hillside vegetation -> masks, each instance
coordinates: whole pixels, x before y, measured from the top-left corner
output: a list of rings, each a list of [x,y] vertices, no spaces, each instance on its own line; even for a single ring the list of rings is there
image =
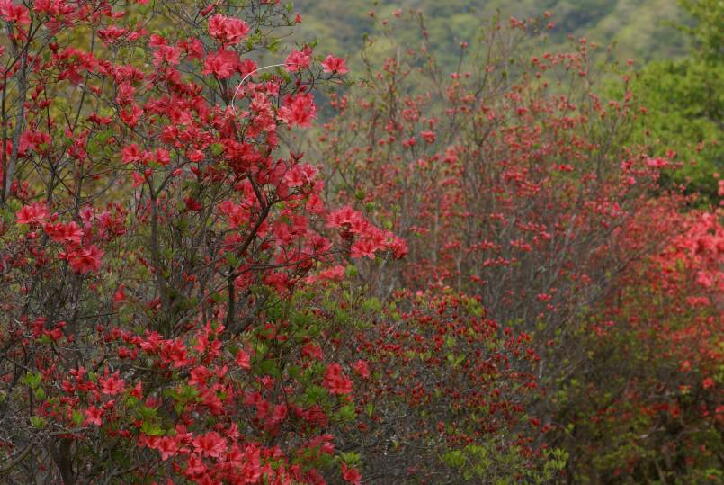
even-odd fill
[[[430,37],[441,52],[454,47],[458,42],[472,40],[480,26],[487,23],[498,14],[505,20],[509,17],[524,18],[542,14],[545,10],[553,13],[551,20],[555,25],[550,36],[551,45],[558,46],[565,44],[567,35],[582,36],[605,45],[616,44],[612,54],[618,59],[635,58],[642,61],[658,58],[680,57],[686,53],[686,39],[672,24],[691,22],[690,16],[673,0],[523,0],[512,2],[501,0],[451,0],[442,2],[433,0],[402,0],[394,1],[350,0],[343,2],[335,0],[300,0],[295,3],[295,9],[303,14],[304,21],[300,27],[302,39],[319,39],[320,47],[352,56],[361,49],[363,36],[376,31],[371,11],[378,17],[388,17],[395,10],[419,9],[426,17]],[[397,33],[403,37],[411,33],[402,31]]]
[[[419,1],[399,5],[333,1],[287,5],[277,0],[0,0],[0,445],[0,484],[227,485],[702,484],[724,483],[724,294],[721,159],[722,0],[680,0],[680,8],[669,2],[524,1],[495,13],[496,3]],[[614,51],[595,44],[620,40]],[[541,7],[558,12],[530,16]],[[679,31],[664,20],[679,19]]]

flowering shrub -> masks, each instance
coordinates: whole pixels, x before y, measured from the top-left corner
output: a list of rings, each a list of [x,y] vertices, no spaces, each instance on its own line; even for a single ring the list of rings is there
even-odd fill
[[[331,98],[340,115],[322,126],[314,165],[294,146],[300,129],[312,127],[319,117],[315,86],[337,84],[349,70],[344,59],[285,42],[286,30],[302,20],[278,0],[208,1],[0,0],[2,73],[0,203],[0,476],[14,483],[336,483],[543,482],[555,480],[564,468],[570,476],[593,477],[610,472],[649,480],[651,465],[664,477],[710,478],[717,449],[719,331],[721,229],[716,215],[678,216],[681,196],[653,193],[670,160],[617,145],[636,110],[630,96],[605,103],[590,90],[587,43],[572,53],[522,59],[518,44],[530,36],[531,23],[515,20],[488,30],[488,50],[467,68],[468,44],[461,45],[461,68],[444,80],[425,49],[385,61],[350,95]],[[621,355],[635,372],[654,360],[651,373],[609,383],[634,411],[594,399],[582,403],[578,391],[604,393],[588,377],[611,370],[609,358],[578,364],[595,355]],[[570,426],[584,434],[580,418],[609,425],[606,448],[589,435],[584,450],[564,435]],[[628,425],[659,450],[655,459],[618,441]],[[582,367],[592,372],[567,383]]]
[[[333,337],[342,343],[341,354],[357,360],[350,366],[359,383],[355,391],[358,418],[356,428],[340,433],[342,447],[360,455],[365,467],[364,476],[379,483],[424,481],[432,483],[469,481],[484,482],[507,476],[540,482],[552,479],[565,463],[564,452],[541,446],[540,438],[552,428],[528,412],[528,402],[541,396],[537,378],[533,373],[540,358],[533,349],[530,336],[502,326],[487,317],[478,300],[449,290],[440,295],[437,291],[398,294],[383,308],[377,299],[363,301],[360,306],[371,314],[356,326],[342,326]]]
[[[559,421],[566,423],[566,433],[559,438],[571,452],[570,470],[578,478],[615,477],[639,482],[659,480],[663,481],[706,482],[722,479],[717,457],[722,451],[721,425],[724,418],[724,408],[721,404],[722,318],[722,284],[721,257],[724,246],[723,232],[716,213],[704,212],[681,216],[669,213],[667,218],[658,218],[658,224],[671,224],[678,220],[685,231],[671,240],[670,245],[646,262],[631,267],[617,290],[607,299],[606,310],[593,320],[585,347],[590,350],[558,397]]]
[[[621,451],[634,439],[621,431],[637,413],[616,422],[608,442],[598,443],[593,432],[581,441],[590,396],[647,395],[651,382],[624,381],[627,387],[618,386],[616,362],[629,362],[631,371],[671,368],[670,353],[689,355],[681,360],[694,363],[693,349],[704,349],[709,368],[722,359],[714,336],[721,332],[718,268],[720,257],[709,234],[721,232],[716,214],[691,230],[699,236],[679,236],[689,226],[678,213],[687,200],[679,194],[661,192],[658,182],[661,175],[676,166],[669,158],[649,156],[642,148],[620,144],[641,111],[628,91],[628,77],[622,78],[622,99],[605,100],[594,92],[589,44],[582,39],[574,52],[523,57],[515,42],[524,43],[535,33],[536,23],[511,20],[509,27],[495,24],[486,33],[484,48],[461,44],[459,68],[446,78],[423,42],[417,49],[393,49],[394,55],[378,63],[380,47],[371,44],[367,75],[354,93],[334,99],[338,114],[319,137],[331,197],[356,201],[356,206],[380,225],[407,239],[409,252],[402,263],[380,258],[358,266],[372,293],[385,300],[397,288],[459,292],[480,303],[488,320],[529,336],[531,350],[538,358],[531,371],[545,396],[537,398],[518,392],[522,408],[557,431],[537,440],[570,452],[566,473],[581,480],[598,479],[628,469],[641,453],[667,463],[657,463],[663,474],[642,473],[640,467],[658,469],[646,459],[632,476],[639,481],[664,477],[706,477],[712,466],[712,444],[717,441],[716,420],[696,421],[691,425],[708,450],[684,472],[671,463],[688,448],[702,443],[688,440],[675,445],[668,436],[653,444],[637,445],[626,463]],[[693,251],[677,263],[687,265],[683,274],[710,289],[711,295],[703,300],[695,286],[661,282],[680,302],[682,312],[692,303],[700,306],[691,321],[676,319],[663,295],[651,299],[649,284],[657,270],[643,264],[649,256],[670,257]],[[616,306],[607,299],[623,286],[632,293],[623,305],[634,316],[656,312],[676,332],[636,337],[642,347],[627,344],[632,337],[609,317],[599,320]],[[425,388],[418,373],[403,380],[412,386],[400,394],[411,395]],[[714,399],[691,397],[691,406],[707,403],[707,416],[713,416]],[[680,379],[679,386],[702,389],[689,373]],[[454,460],[470,463],[470,456],[458,448]],[[395,20],[390,20],[388,44],[394,45]],[[426,400],[426,419],[435,407]],[[667,260],[664,271],[678,273]],[[401,325],[396,339],[410,329]],[[443,374],[450,379],[454,372],[447,368]],[[704,339],[694,346],[688,338]],[[410,429],[425,429],[419,422]],[[421,346],[437,348],[431,341]]]
[[[326,190],[341,200],[357,199],[356,206],[381,227],[386,227],[407,240],[408,254],[402,262],[382,258],[359,267],[375,295],[384,299],[398,287],[416,290],[448,288],[478,298],[489,319],[532,336],[532,348],[541,356],[537,371],[544,386],[555,390],[577,360],[585,356],[586,348],[579,343],[584,317],[618,281],[619,276],[631,263],[656,250],[679,229],[673,224],[660,224],[656,232],[633,231],[633,222],[655,213],[655,206],[677,209],[684,199],[676,194],[663,194],[654,202],[650,201],[659,176],[670,165],[666,159],[650,157],[633,147],[617,145],[637,113],[632,98],[605,100],[593,93],[588,43],[580,41],[572,53],[545,53],[529,59],[515,43],[524,43],[537,29],[534,22],[513,21],[507,26],[495,24],[483,32],[485,42],[479,47],[461,44],[459,70],[444,77],[425,45],[377,64],[370,61],[366,79],[354,94],[334,100],[339,116],[327,124],[319,139],[329,178]],[[549,406],[538,400],[543,414]]]
[[[276,41],[273,28],[295,24],[296,17],[276,1],[233,2],[223,5],[201,2],[76,2],[40,0],[26,4],[1,3],[0,12],[9,32],[3,41],[3,109],[1,294],[0,347],[2,473],[13,480],[76,483],[128,480],[137,483],[177,477],[198,483],[321,482],[320,470],[358,482],[352,464],[335,464],[334,437],[325,432],[336,407],[345,404],[353,387],[338,363],[326,359],[314,366],[297,346],[314,346],[315,335],[297,325],[289,332],[290,297],[314,266],[328,264],[349,242],[355,257],[390,250],[401,256],[405,244],[357,216],[354,229],[338,223],[319,196],[324,186],[315,167],[279,148],[281,133],[310,124],[317,114],[310,87],[319,81],[332,82],[347,71],[343,59],[315,56],[309,47],[294,51],[276,71],[263,73],[254,59]]]

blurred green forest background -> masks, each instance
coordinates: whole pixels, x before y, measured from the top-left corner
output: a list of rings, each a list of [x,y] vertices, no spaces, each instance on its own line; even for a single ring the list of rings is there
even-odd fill
[[[296,0],[293,7],[304,17],[296,38],[299,43],[316,42],[318,53],[333,53],[347,57],[352,68],[350,79],[364,75],[360,53],[367,47],[364,39],[377,37],[381,19],[390,18],[395,11],[409,12],[412,8],[423,13],[429,42],[443,70],[454,71],[461,41],[474,43],[479,29],[490,26],[496,17],[503,20],[513,17],[524,19],[550,12],[554,26],[545,35],[545,41],[532,44],[530,55],[572,49],[570,38],[583,38],[603,46],[594,57],[601,69],[601,82],[627,61],[634,60],[635,73],[628,88],[647,112],[632,132],[630,141],[647,146],[652,156],[672,155],[681,168],[666,175],[668,184],[684,184],[688,192],[702,195],[697,205],[718,205],[721,197],[719,179],[724,163],[722,147],[722,53],[721,39],[724,28],[724,0],[423,0]],[[420,45],[420,33],[413,23],[395,24],[394,40],[398,45],[416,47]],[[599,82],[599,94],[613,94],[617,89],[615,83]],[[374,57],[382,57],[384,46],[378,46]]]
[[[361,48],[364,34],[374,33],[374,20],[369,12],[374,11],[377,17],[389,17],[395,9],[419,9],[424,13],[431,38],[441,51],[453,48],[461,41],[471,41],[481,24],[487,24],[499,11],[502,19],[510,17],[523,18],[539,15],[546,11],[552,12],[555,25],[549,37],[553,46],[566,44],[567,35],[584,36],[593,41],[608,45],[615,43],[613,54],[619,59],[635,58],[641,61],[676,58],[686,55],[690,43],[688,38],[675,27],[679,24],[691,25],[694,21],[693,16],[673,0],[443,0],[408,0],[386,1],[358,0],[295,0],[294,7],[303,15],[304,21],[300,27],[304,40],[319,39],[321,47],[337,52],[352,54]],[[401,37],[407,37],[411,32],[400,32]]]

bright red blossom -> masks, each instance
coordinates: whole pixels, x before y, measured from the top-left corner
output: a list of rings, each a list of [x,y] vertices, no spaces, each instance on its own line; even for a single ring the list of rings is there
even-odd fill
[[[61,257],[67,260],[72,269],[77,273],[82,274],[98,271],[101,266],[101,259],[104,253],[101,249],[94,245],[84,248],[74,248],[65,253],[61,253]]]
[[[325,72],[343,75],[347,73],[348,69],[346,65],[345,59],[335,57],[329,54],[322,63],[323,68]]]
[[[292,126],[306,127],[311,126],[311,121],[316,117],[316,106],[311,94],[299,94],[295,96],[287,96],[283,105],[279,111],[279,118],[285,122]]]
[[[349,467],[345,464],[342,464],[342,477],[345,481],[354,485],[361,485],[362,476],[358,470],[354,468]]]
[[[293,72],[308,68],[310,64],[312,51],[309,47],[306,47],[301,50],[293,50],[287,57],[285,61],[285,65],[288,71]]]
[[[239,58],[236,52],[224,49],[220,49],[219,51],[208,55],[204,63],[203,74],[212,74],[221,79],[230,77],[239,70]]]
[[[47,206],[43,203],[36,202],[28,205],[23,206],[20,210],[16,212],[16,219],[19,224],[39,224],[43,222],[48,218],[49,214]]]
[[[217,433],[212,431],[197,437],[193,440],[194,450],[203,456],[208,456],[218,458],[227,451],[227,442]]]
[[[106,378],[102,378],[99,380],[101,384],[101,389],[104,394],[114,395],[122,392],[125,388],[125,384],[124,380],[119,377],[119,372],[114,372],[110,377]]]
[[[242,349],[237,352],[236,358],[236,362],[241,369],[248,370],[251,368],[251,358],[248,352]]]
[[[3,0],[0,4],[0,14],[7,22],[16,23],[23,25],[31,24],[31,21],[28,9],[22,5],[13,4],[11,0]]]
[[[209,19],[209,34],[224,45],[232,45],[237,43],[245,38],[249,31],[249,26],[243,21],[237,18],[216,14]]]
[[[98,408],[93,405],[85,410],[84,415],[85,413],[85,420],[84,422],[86,425],[89,424],[96,426],[101,426],[102,422],[103,410]]]
[[[328,365],[325,374],[323,384],[329,391],[335,394],[350,394],[352,391],[352,382],[344,373],[340,364],[334,363]]]
[[[53,241],[69,244],[80,244],[82,238],[84,234],[83,230],[78,225],[74,220],[67,223],[48,223],[43,226],[44,230]]]

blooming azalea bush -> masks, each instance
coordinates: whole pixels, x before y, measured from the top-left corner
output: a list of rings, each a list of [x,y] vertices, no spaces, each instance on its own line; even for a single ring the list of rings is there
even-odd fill
[[[606,101],[593,91],[589,43],[582,39],[571,53],[545,53],[531,58],[521,46],[537,35],[538,23],[513,19],[507,24],[495,23],[481,33],[485,41],[479,47],[461,44],[459,69],[444,76],[424,42],[418,48],[377,63],[370,60],[367,76],[354,94],[334,100],[339,116],[327,124],[319,140],[327,170],[329,196],[356,200],[356,207],[378,224],[407,239],[408,255],[402,262],[382,258],[359,267],[372,292],[383,299],[400,287],[412,290],[447,287],[479,299],[489,319],[531,335],[535,351],[542,356],[537,373],[547,385],[555,387],[573,363],[587,351],[578,341],[584,317],[617,282],[625,267],[658,248],[679,230],[675,224],[661,224],[657,232],[633,231],[631,223],[653,213],[652,206],[679,208],[685,199],[678,194],[661,194],[655,203],[650,200],[660,175],[672,166],[668,159],[650,156],[633,146],[618,145],[639,113],[631,95]]]
[[[532,348],[530,336],[502,326],[487,317],[478,299],[448,289],[443,292],[401,292],[384,305],[374,297],[338,312],[338,318],[358,318],[359,308],[371,315],[355,325],[345,325],[332,330],[330,337],[339,354],[350,356],[352,373],[360,382],[355,387],[356,427],[339,434],[342,446],[361,457],[366,477],[380,483],[486,482],[506,477],[540,483],[552,479],[565,465],[565,453],[541,445],[541,439],[551,428],[529,412],[529,402],[542,397],[535,371],[539,357]]]
[[[319,141],[304,156],[294,140],[319,118],[315,87],[338,84],[349,69],[341,57],[285,42],[286,32],[302,18],[276,0],[219,3],[206,1],[0,0],[2,71],[0,205],[0,477],[19,483],[300,483],[550,481],[577,462],[588,475],[611,469],[646,478],[632,453],[625,469],[614,453],[602,453],[595,463],[560,436],[567,426],[562,397],[576,403],[576,388],[561,385],[580,359],[616,347],[658,360],[656,369],[680,368],[683,377],[658,382],[653,373],[637,382],[630,401],[650,415],[664,403],[694,412],[691,397],[674,402],[667,393],[697,377],[706,407],[683,426],[701,453],[682,455],[667,435],[655,442],[672,461],[710,467],[718,385],[717,300],[721,230],[715,215],[703,216],[681,237],[670,239],[688,219],[674,217],[683,199],[669,193],[650,199],[670,161],[616,144],[636,110],[630,97],[606,103],[590,92],[587,43],[574,52],[523,59],[517,43],[526,41],[531,23],[516,21],[492,29],[481,70],[467,72],[464,63],[470,45],[462,45],[461,68],[444,81],[425,49],[386,62],[349,96],[331,97],[340,116],[323,125]],[[647,299],[673,295],[662,326],[674,342],[699,345],[699,357],[631,323]],[[610,306],[603,324],[589,314],[619,284],[626,303]],[[628,425],[629,414],[615,416],[610,429]],[[581,413],[601,409],[594,399]],[[634,349],[620,341],[635,334]],[[658,269],[667,276],[648,284]]]
[[[570,451],[569,469],[574,476],[594,478],[611,477],[638,482],[655,481],[714,482],[721,479],[717,458],[722,452],[721,428],[724,416],[721,397],[722,373],[722,277],[721,262],[724,233],[715,211],[682,215],[661,211],[658,218],[641,222],[648,227],[677,220],[685,230],[671,241],[669,246],[648,260],[632,266],[597,318],[592,319],[586,344],[589,354],[571,374],[562,392],[555,398],[559,422],[565,423],[565,431],[555,440]]]
[[[273,0],[219,4],[198,2],[69,2],[58,0],[0,4],[0,13],[9,30],[1,48],[6,67],[3,72],[2,249],[1,257],[3,316],[0,324],[3,473],[15,480],[73,483],[126,480],[145,482],[175,477],[199,483],[322,482],[319,470],[356,480],[353,465],[337,462],[333,436],[324,432],[335,408],[347,402],[350,385],[337,363],[326,360],[312,367],[297,346],[312,345],[316,335],[301,336],[288,330],[293,292],[316,266],[329,264],[350,245],[354,254],[405,253],[401,240],[355,216],[353,228],[346,216],[327,209],[320,197],[323,186],[317,168],[279,148],[282,132],[310,125],[317,113],[310,87],[319,81],[333,82],[347,71],[342,58],[314,56],[310,48],[295,49],[271,72],[255,61],[275,38],[273,29],[297,22],[293,13]]]
[[[494,24],[484,31],[485,43],[480,47],[461,45],[459,70],[444,76],[423,41],[419,48],[376,64],[371,61],[366,77],[352,94],[333,101],[339,113],[319,137],[321,155],[327,163],[327,191],[343,200],[356,200],[355,206],[373,220],[406,239],[410,251],[403,263],[386,262],[362,270],[382,297],[399,287],[420,288],[449,286],[480,297],[489,315],[502,323],[521,324],[526,331],[538,331],[543,343],[559,334],[577,313],[601,295],[632,256],[615,249],[626,236],[619,229],[645,209],[660,173],[670,166],[668,161],[615,143],[626,136],[627,124],[638,115],[632,98],[604,100],[592,91],[590,48],[584,40],[570,53],[546,53],[530,59],[519,46],[535,33],[536,24],[513,20],[509,25]],[[640,251],[659,245],[661,241],[648,236]],[[675,196],[662,196],[665,205],[679,203]]]
[[[625,344],[631,335],[597,316],[612,308],[607,296],[624,285],[634,296],[633,314],[645,314],[641,306],[651,304],[650,311],[671,317],[668,301],[648,298],[650,274],[633,271],[655,254],[669,254],[665,247],[682,248],[716,246],[706,234],[720,231],[717,216],[711,215],[699,230],[701,244],[678,236],[690,226],[678,213],[688,200],[679,194],[660,191],[659,178],[677,166],[670,158],[650,156],[641,148],[619,144],[642,111],[627,89],[628,77],[622,77],[623,98],[604,100],[593,91],[589,44],[582,39],[574,52],[523,57],[527,51],[512,47],[535,35],[536,23],[512,19],[507,27],[498,23],[486,32],[483,51],[462,43],[459,69],[445,78],[423,41],[418,49],[399,49],[382,62],[373,42],[366,77],[355,92],[333,100],[339,116],[325,126],[319,141],[327,165],[328,191],[342,200],[356,199],[356,206],[377,223],[408,239],[409,254],[401,263],[381,258],[358,267],[373,294],[386,299],[397,288],[461,292],[479,301],[488,320],[531,336],[531,351],[539,357],[534,374],[545,395],[541,399],[519,393],[525,411],[550,424],[557,432],[539,440],[571,452],[566,473],[579,479],[592,479],[622,470],[620,429],[610,435],[613,441],[599,444],[593,459],[594,436],[580,441],[576,426],[586,419],[575,412],[588,407],[584,402],[567,403],[571,379],[583,386],[576,398],[583,400],[592,392],[617,397],[624,391],[609,391],[606,374],[616,375],[616,367],[598,366],[593,354],[605,362],[630,362],[633,368],[669,369],[671,352],[690,355],[693,348],[678,329],[671,345],[666,334],[643,340],[641,353]],[[701,304],[701,316],[666,325],[686,325],[686,332],[705,338],[710,367],[722,359],[711,336],[722,332],[716,298],[699,299],[696,287],[675,284],[669,289],[680,301]],[[710,269],[721,261],[717,251],[703,250],[706,256],[684,257],[687,275],[716,290],[719,279]],[[716,420],[697,421],[708,447],[717,440]],[[603,460],[606,451],[618,467],[589,469],[585,459]],[[626,381],[632,392],[645,394],[648,384]],[[649,454],[661,459],[669,452],[657,444]],[[680,386],[698,386],[691,375],[685,375]],[[670,463],[661,466],[667,476],[679,476]],[[694,465],[698,478],[708,458]],[[610,336],[611,347],[600,347],[602,336]],[[393,18],[387,43],[395,44]],[[702,264],[701,257],[710,270],[692,269],[691,265]],[[679,449],[696,445],[689,439],[678,445]],[[589,364],[597,371],[578,376]]]

